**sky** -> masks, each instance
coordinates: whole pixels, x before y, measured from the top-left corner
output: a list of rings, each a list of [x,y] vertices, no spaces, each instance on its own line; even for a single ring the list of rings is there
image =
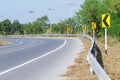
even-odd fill
[[[17,20],[21,23],[26,23],[34,21],[39,17],[41,17],[45,15],[47,15],[49,18],[51,22],[52,23],[56,23],[60,21],[61,20],[68,19],[66,18],[71,17],[75,15],[75,13],[74,12],[79,10],[80,8],[80,4],[82,4],[84,0],[0,0],[0,21],[7,19],[10,19],[13,23],[13,20]],[[34,11],[34,13],[29,13],[29,11]],[[53,9],[50,12],[49,8]]]

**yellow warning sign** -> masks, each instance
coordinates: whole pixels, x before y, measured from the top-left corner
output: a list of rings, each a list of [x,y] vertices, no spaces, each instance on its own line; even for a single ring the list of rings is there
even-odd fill
[[[103,28],[107,28],[110,27],[110,14],[102,14],[102,26]]]
[[[92,22],[92,28],[93,30],[96,29],[96,22]]]
[[[45,32],[50,33],[50,29],[46,29],[48,30]]]
[[[82,27],[83,32],[85,29],[86,31],[86,26],[84,24]]]

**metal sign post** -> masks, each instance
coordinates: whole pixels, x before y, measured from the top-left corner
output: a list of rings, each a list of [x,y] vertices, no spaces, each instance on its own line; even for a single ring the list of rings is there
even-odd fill
[[[86,26],[84,24],[82,27],[83,33],[85,36],[86,32],[85,34],[86,30]]]
[[[105,54],[107,54],[107,28],[105,28]]]
[[[93,30],[93,38],[95,41],[95,30]]]
[[[107,54],[107,28],[111,27],[110,26],[110,14],[102,14],[102,27],[105,28],[105,54]]]
[[[83,33],[85,36],[86,33],[84,29]]]
[[[95,40],[95,32],[96,26],[96,22],[92,22],[92,27],[93,33],[93,37]]]

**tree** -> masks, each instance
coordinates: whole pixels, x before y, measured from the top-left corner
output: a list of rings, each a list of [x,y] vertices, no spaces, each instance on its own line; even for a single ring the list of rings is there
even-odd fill
[[[69,19],[65,19],[65,21],[64,21],[68,28],[69,27],[70,28],[70,32],[68,33],[74,33],[75,31],[76,23],[74,18],[67,18]]]
[[[75,18],[77,25],[81,25],[82,23],[82,25],[86,24],[90,31],[91,29],[91,24],[92,22],[96,22],[97,26],[96,33],[96,35],[105,35],[103,34],[104,32],[104,28],[103,30],[101,23],[102,25],[102,21],[101,18],[102,14],[107,13],[105,14],[109,13],[111,16],[111,26],[112,27],[108,28],[108,35],[113,36],[119,37],[120,35],[120,26],[119,28],[120,24],[120,0],[85,0],[83,4],[82,6],[81,4],[81,11],[80,9],[77,13],[76,11],[76,15]]]
[[[35,22],[33,22],[31,27],[32,31],[32,33],[37,34],[45,33],[46,31],[46,27],[48,23],[48,17],[46,16],[42,16],[44,17],[37,18]]]
[[[39,29],[40,33],[45,33],[46,32],[46,28],[48,24],[49,20],[47,16],[46,15],[42,17],[37,19],[35,22],[37,24],[38,28],[36,29]]]
[[[11,21],[8,19],[5,20],[1,22],[2,34],[5,35],[10,35],[12,33],[11,30]]]
[[[101,30],[101,9],[100,8],[102,7],[100,1],[101,0],[85,0],[84,4],[82,5],[81,6],[81,11],[80,9],[77,13],[76,11],[76,19],[78,23],[78,19],[80,21],[82,25],[86,25],[85,24],[89,27],[91,27],[91,23],[94,22],[98,23],[97,24],[97,28],[96,31],[97,35]]]
[[[58,25],[60,29],[60,33],[65,34],[67,34],[67,25],[64,21],[60,21],[62,22],[58,23]]]
[[[12,26],[12,34],[23,34],[23,30],[21,26],[21,25],[18,20],[14,20]]]
[[[58,24],[53,24],[52,27],[52,32],[55,33],[61,33],[60,26],[59,28]]]
[[[23,29],[23,33],[26,34],[32,34],[32,29],[31,31],[32,27],[32,24],[30,23],[26,23],[28,24],[21,24],[21,25]]]
[[[103,1],[104,7],[106,10],[107,11],[110,13],[111,17],[111,26],[108,30],[108,34],[111,36],[115,36],[119,38],[119,40],[120,40],[119,36],[120,38],[120,0],[105,0]]]
[[[2,34],[2,30],[1,23],[0,21],[0,34]]]

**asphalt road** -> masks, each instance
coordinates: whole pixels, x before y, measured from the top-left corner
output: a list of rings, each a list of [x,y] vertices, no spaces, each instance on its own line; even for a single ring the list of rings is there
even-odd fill
[[[3,39],[6,40],[11,41],[13,44],[5,46],[0,46],[0,80],[64,80],[60,75],[65,73],[67,66],[72,64],[74,60],[74,59],[79,52],[83,49],[82,43],[80,40],[76,39],[58,39],[52,38],[54,39],[46,38],[40,38],[36,39],[30,38],[24,38],[22,39]]]

